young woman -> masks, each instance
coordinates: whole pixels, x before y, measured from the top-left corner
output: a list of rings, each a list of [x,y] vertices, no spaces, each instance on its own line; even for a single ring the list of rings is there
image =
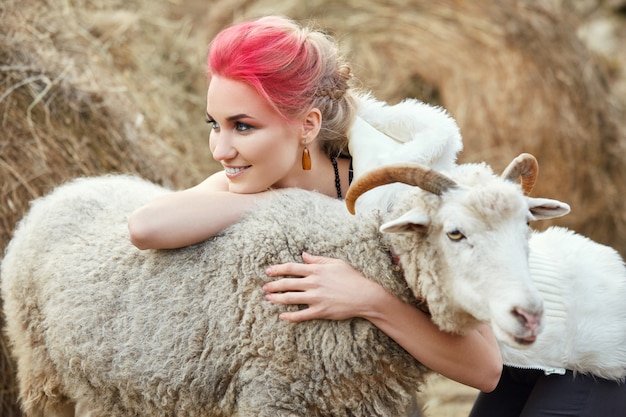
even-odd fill
[[[182,247],[207,239],[242,218],[258,200],[270,195],[272,189],[297,187],[341,198],[349,187],[351,162],[347,153],[347,132],[356,116],[357,102],[349,67],[342,59],[334,42],[324,34],[298,25],[287,18],[271,16],[234,25],[220,32],[210,45],[208,64],[207,120],[211,128],[210,145],[213,156],[224,168],[196,186],[155,200],[133,213],[129,221],[132,242],[141,249]],[[295,322],[313,319],[340,320],[355,317],[366,318],[395,340],[422,363],[445,376],[483,391],[493,391],[501,375],[502,363],[495,338],[487,326],[482,326],[462,336],[441,332],[422,311],[403,302],[341,260],[303,254],[304,263],[290,263],[271,266],[266,273],[273,277],[290,276],[301,277],[277,279],[265,285],[266,300],[271,303],[308,305],[307,309],[281,314],[280,319]]]

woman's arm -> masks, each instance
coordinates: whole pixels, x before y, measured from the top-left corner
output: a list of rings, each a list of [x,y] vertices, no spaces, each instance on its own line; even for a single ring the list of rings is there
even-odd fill
[[[434,371],[456,381],[473,387],[485,392],[491,392],[496,388],[502,369],[502,360],[496,340],[488,325],[482,325],[463,335],[456,335],[442,331],[420,310],[403,302],[383,289],[386,294],[381,294],[378,298],[377,308],[372,308],[371,317],[366,317],[375,325],[408,351],[413,356]]]
[[[304,278],[285,278],[268,283],[263,287],[268,301],[281,304],[308,304],[308,309],[282,313],[280,319],[296,322],[313,319],[325,319],[340,320],[360,316],[370,321],[394,340],[427,367],[451,379],[486,392],[492,391],[497,385],[502,368],[502,361],[496,341],[489,327],[484,325],[463,335],[455,335],[441,331],[421,310],[405,303],[376,283],[365,278],[348,264],[340,260],[303,254],[306,264],[290,263],[272,266],[267,272],[269,276],[293,275]]]
[[[185,190],[172,193],[159,197],[133,212],[129,219],[128,225],[131,242],[140,249],[156,249],[177,248],[197,243],[217,234],[243,217],[255,204],[259,199],[264,197],[266,193],[252,194],[238,194],[229,192],[223,172],[218,172],[196,186]]]

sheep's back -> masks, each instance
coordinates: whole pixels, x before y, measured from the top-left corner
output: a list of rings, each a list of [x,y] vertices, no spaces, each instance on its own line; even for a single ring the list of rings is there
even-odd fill
[[[563,368],[611,379],[626,379],[626,324],[626,267],[620,255],[612,248],[595,242],[568,229],[557,227],[551,227],[542,232],[534,232],[530,239],[530,267],[534,282],[544,299],[545,325],[536,342],[526,349],[517,349],[502,345],[503,358],[507,364],[543,368]]]
[[[270,264],[301,260],[302,251],[345,259],[407,300],[411,300],[396,268],[392,267],[387,249],[380,241],[376,227],[349,216],[339,201],[301,190],[278,191],[274,198],[219,235],[200,244],[175,250],[139,251],[130,244],[126,225],[129,212],[166,190],[133,178],[107,177],[74,182],[33,204],[32,210],[19,227],[6,253],[7,267],[3,264],[3,291],[13,307],[22,309],[22,319],[31,321],[31,338],[43,336],[47,354],[65,385],[63,389],[71,398],[86,398],[110,414],[193,415],[197,412],[214,415],[230,415],[242,402],[241,393],[267,401],[270,397],[276,408],[322,415],[341,415],[351,408],[376,415],[375,407],[402,407],[409,401],[408,396],[421,380],[423,369],[412,357],[365,320],[316,321],[294,324],[278,321],[278,313],[286,308],[264,302],[261,285],[268,280],[264,272]],[[34,317],[26,305],[38,305],[38,314]]]

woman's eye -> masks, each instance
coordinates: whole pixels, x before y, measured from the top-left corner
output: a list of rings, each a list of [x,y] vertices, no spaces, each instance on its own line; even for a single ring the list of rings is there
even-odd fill
[[[457,230],[452,230],[454,231],[447,232],[447,235],[450,240],[455,241],[459,241],[465,238],[465,236],[461,231]]]
[[[244,132],[252,129],[252,126],[248,124],[241,122],[236,122],[235,125],[235,130],[240,132]]]
[[[242,122],[236,121],[238,122],[234,122],[233,126],[232,126],[235,131],[240,132],[246,132],[253,129],[253,126],[250,125]],[[212,119],[208,119],[207,118],[206,123],[210,125],[212,130],[214,131],[218,131],[222,128],[221,127],[219,123]]]
[[[205,122],[210,125],[211,125],[211,129],[214,130],[219,130],[220,126],[219,125],[215,120],[209,119]]]

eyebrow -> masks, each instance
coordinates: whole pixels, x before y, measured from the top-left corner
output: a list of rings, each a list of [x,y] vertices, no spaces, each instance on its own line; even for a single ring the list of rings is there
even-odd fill
[[[227,121],[234,121],[242,119],[255,119],[255,118],[247,114],[243,113],[239,114],[237,114],[226,118]],[[206,114],[207,118],[213,120],[213,117],[207,112]]]

